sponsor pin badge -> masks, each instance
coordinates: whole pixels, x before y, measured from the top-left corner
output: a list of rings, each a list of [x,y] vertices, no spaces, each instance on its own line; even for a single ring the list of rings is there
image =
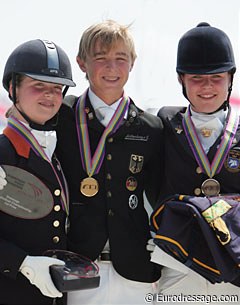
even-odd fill
[[[137,180],[135,178],[131,176],[132,177],[128,177],[126,181],[126,188],[130,191],[135,191],[137,187]]]
[[[133,194],[133,196],[132,194],[129,198],[129,207],[133,210],[137,208],[138,204],[138,200],[137,196]]]

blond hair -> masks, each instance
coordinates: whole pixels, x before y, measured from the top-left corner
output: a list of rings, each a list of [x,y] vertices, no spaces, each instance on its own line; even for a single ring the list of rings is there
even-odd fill
[[[103,46],[109,50],[118,40],[122,40],[129,48],[131,56],[132,62],[134,62],[137,56],[135,51],[135,47],[133,39],[129,31],[130,25],[121,25],[115,21],[111,20],[107,20],[101,23],[95,24],[84,31],[80,41],[78,55],[79,59],[80,58],[84,61],[86,61],[87,55],[92,55],[93,53],[96,42],[99,42],[101,47]]]

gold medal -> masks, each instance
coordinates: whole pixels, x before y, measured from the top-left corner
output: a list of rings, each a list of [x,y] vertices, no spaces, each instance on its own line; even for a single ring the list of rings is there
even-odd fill
[[[95,196],[98,192],[99,190],[99,186],[97,180],[91,177],[88,177],[84,179],[81,181],[80,187],[80,190],[83,195],[87,197],[91,197]]]
[[[218,181],[214,179],[211,178],[206,180],[202,183],[201,189],[202,193],[206,196],[215,196],[219,195],[220,191],[220,185]]]

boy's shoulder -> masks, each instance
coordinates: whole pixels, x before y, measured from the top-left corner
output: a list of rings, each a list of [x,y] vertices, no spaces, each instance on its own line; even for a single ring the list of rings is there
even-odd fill
[[[129,116],[135,117],[135,116],[147,126],[157,128],[162,128],[162,124],[161,120],[158,116],[151,113],[140,108],[131,100],[131,102],[129,108]]]
[[[157,114],[160,118],[164,119],[168,118],[172,118],[179,114],[181,114],[185,113],[186,109],[186,107],[184,106],[165,106],[161,108],[160,109]]]
[[[73,107],[76,102],[78,98],[77,96],[73,95],[69,95],[65,96],[63,100],[63,104],[71,108]]]

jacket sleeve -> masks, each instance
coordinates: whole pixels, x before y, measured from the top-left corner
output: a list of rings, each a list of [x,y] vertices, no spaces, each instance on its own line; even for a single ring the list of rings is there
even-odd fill
[[[15,279],[17,275],[19,268],[27,253],[20,248],[16,246],[9,241],[5,240],[5,237],[1,231],[0,233],[0,274]],[[2,134],[0,137],[0,166],[6,164],[14,165],[17,164],[17,157],[16,152],[13,147],[9,140]],[[0,211],[0,219],[3,212]]]
[[[24,259],[27,255],[25,251],[11,243],[5,240],[0,237],[0,273],[4,276],[11,277],[9,278],[15,279],[19,271],[19,267],[20,267]]]

